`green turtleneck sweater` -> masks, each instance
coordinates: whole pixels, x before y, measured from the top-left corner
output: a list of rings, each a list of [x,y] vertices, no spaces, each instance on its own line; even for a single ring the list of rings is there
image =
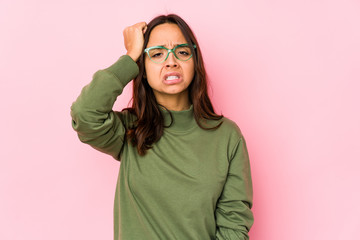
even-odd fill
[[[249,160],[245,141],[238,126],[232,121],[224,117],[222,126],[215,130],[203,130],[197,124],[193,115],[193,106],[183,111],[171,111],[174,118],[173,124],[165,129],[163,135],[143,157],[139,155],[136,148],[124,139],[126,129],[132,125],[135,117],[126,111],[118,112],[112,110],[115,100],[121,93],[126,84],[136,77],[139,71],[137,64],[127,55],[123,55],[111,66],[95,73],[91,82],[84,87],[80,95],[71,107],[72,126],[81,141],[100,151],[110,155],[121,162],[115,193],[114,210],[114,240],[249,240],[248,233],[253,223],[252,202],[252,184]],[[170,117],[168,112],[162,110],[165,122],[169,123]]]

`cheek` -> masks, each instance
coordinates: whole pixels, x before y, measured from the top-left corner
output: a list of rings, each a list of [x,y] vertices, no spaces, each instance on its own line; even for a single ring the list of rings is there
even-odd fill
[[[144,63],[145,69],[145,74],[148,75],[150,67],[149,68],[149,64],[146,58],[145,61],[145,65]]]
[[[195,73],[194,65],[190,65],[186,70],[188,76],[188,80],[191,81],[192,81]]]
[[[157,69],[153,67],[155,66],[152,66],[151,62],[147,61],[145,61],[145,72],[147,77],[150,78],[148,77],[153,77],[154,73],[155,75],[156,70]]]
[[[151,63],[153,62],[146,62],[145,60],[145,72],[148,83],[152,88],[158,84],[159,84],[160,76],[161,68],[160,70],[159,66],[155,66]]]

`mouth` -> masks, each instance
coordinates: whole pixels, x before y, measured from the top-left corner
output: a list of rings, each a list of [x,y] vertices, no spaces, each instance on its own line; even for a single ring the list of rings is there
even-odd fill
[[[173,72],[165,74],[164,79],[163,77],[163,82],[168,85],[170,85],[178,83],[182,81],[183,79],[180,73],[176,72]]]

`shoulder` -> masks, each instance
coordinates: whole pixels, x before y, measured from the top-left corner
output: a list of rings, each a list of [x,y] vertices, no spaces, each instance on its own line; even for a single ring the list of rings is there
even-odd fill
[[[222,123],[223,128],[224,128],[230,131],[234,131],[238,133],[240,136],[242,133],[240,128],[236,122],[226,117],[224,117],[220,120],[224,123]]]
[[[229,159],[232,159],[237,152],[240,151],[240,152],[245,149],[246,153],[247,152],[246,145],[246,141],[242,132],[240,128],[236,122],[231,120],[231,119],[224,117],[223,118],[223,123],[221,127],[223,127],[223,131],[227,132],[227,133],[229,137],[228,141],[229,151],[230,149],[229,155]]]
[[[211,126],[215,126],[219,124],[221,124],[219,128],[216,130],[218,131],[222,134],[226,135],[231,138],[238,139],[242,138],[243,136],[243,135],[240,128],[236,122],[224,116],[219,120],[214,120],[209,122]]]
[[[211,139],[216,142],[216,143],[219,148],[224,147],[225,151],[227,152],[227,156],[228,160],[232,159],[238,148],[241,144],[245,144],[245,140],[242,132],[238,124],[234,121],[224,116],[220,119],[216,120],[207,121],[208,125],[215,126],[221,123],[221,124],[217,129],[211,130],[207,130],[208,134],[212,134],[212,138]]]
[[[202,125],[205,127],[215,127],[220,124],[221,125],[217,128],[213,130],[206,130],[207,134],[213,135],[212,136],[212,138],[221,141],[221,143],[225,143],[228,147],[230,149],[232,149],[244,139],[242,132],[240,128],[236,122],[224,116],[221,119],[217,120],[208,120],[207,119],[206,124]]]

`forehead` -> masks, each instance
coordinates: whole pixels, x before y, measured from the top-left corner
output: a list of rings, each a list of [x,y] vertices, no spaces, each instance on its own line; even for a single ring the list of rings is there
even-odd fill
[[[176,24],[170,23],[165,23],[157,26],[151,31],[147,47],[152,46],[164,45],[166,47],[172,47],[176,45],[186,43],[186,40],[180,29]]]

